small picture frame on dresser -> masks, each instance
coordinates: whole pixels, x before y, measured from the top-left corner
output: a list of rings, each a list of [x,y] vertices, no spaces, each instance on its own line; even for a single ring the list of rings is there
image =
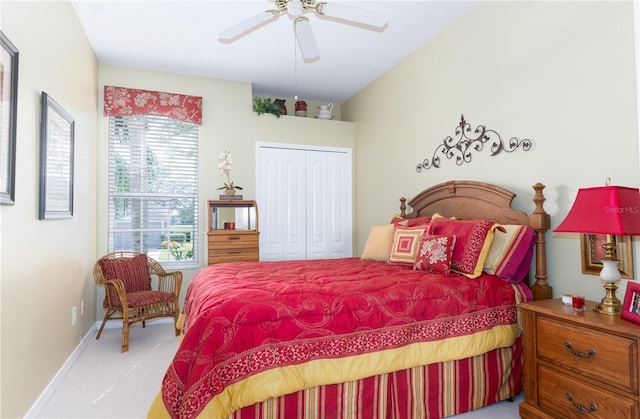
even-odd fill
[[[621,318],[626,320],[640,325],[640,284],[638,283],[628,281],[626,291],[621,313]]]

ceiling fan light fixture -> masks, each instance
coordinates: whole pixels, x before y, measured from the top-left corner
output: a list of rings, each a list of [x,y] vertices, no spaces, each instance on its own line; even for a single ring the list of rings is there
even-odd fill
[[[304,9],[303,4],[301,0],[290,0],[288,4],[287,5],[287,12],[290,16],[295,17],[297,17],[303,14],[305,10]]]

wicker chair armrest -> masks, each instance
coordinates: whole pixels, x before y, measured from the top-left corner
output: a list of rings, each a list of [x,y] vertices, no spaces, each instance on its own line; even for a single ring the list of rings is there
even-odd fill
[[[158,291],[161,291],[176,294],[174,295],[179,296],[181,288],[182,280],[182,272],[178,271],[174,271],[172,272],[167,272],[157,273],[158,279]]]
[[[109,280],[104,279],[100,280],[95,281],[100,285],[109,286],[114,286],[119,294],[121,292],[125,294],[125,289],[123,281],[119,279],[115,279]]]
[[[119,279],[115,279],[111,280],[102,280],[97,282],[107,287],[114,287],[116,290],[116,292],[122,306],[123,307],[128,307],[125,287],[123,281]],[[108,291],[107,294],[111,294]]]

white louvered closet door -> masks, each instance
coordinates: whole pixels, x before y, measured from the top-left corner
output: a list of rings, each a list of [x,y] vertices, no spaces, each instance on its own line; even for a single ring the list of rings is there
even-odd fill
[[[257,166],[256,195],[258,203],[260,222],[260,260],[290,260],[347,257],[352,255],[352,205],[351,154],[349,149],[308,149],[297,147],[259,144],[257,148]]]

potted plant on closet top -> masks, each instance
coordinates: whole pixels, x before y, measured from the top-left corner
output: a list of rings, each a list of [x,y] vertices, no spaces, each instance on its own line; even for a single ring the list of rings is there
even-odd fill
[[[281,106],[270,98],[254,97],[254,103],[253,110],[259,115],[266,113],[270,113],[274,115],[278,118],[283,114],[283,110]]]
[[[236,195],[236,189],[242,190],[243,188],[233,183],[230,178],[231,167],[233,163],[230,151],[226,150],[220,154],[218,158],[219,158],[218,168],[223,176],[226,176],[227,181],[223,185],[223,186],[216,189],[221,190],[225,190],[225,195],[220,195],[220,199],[242,199],[242,195]]]

